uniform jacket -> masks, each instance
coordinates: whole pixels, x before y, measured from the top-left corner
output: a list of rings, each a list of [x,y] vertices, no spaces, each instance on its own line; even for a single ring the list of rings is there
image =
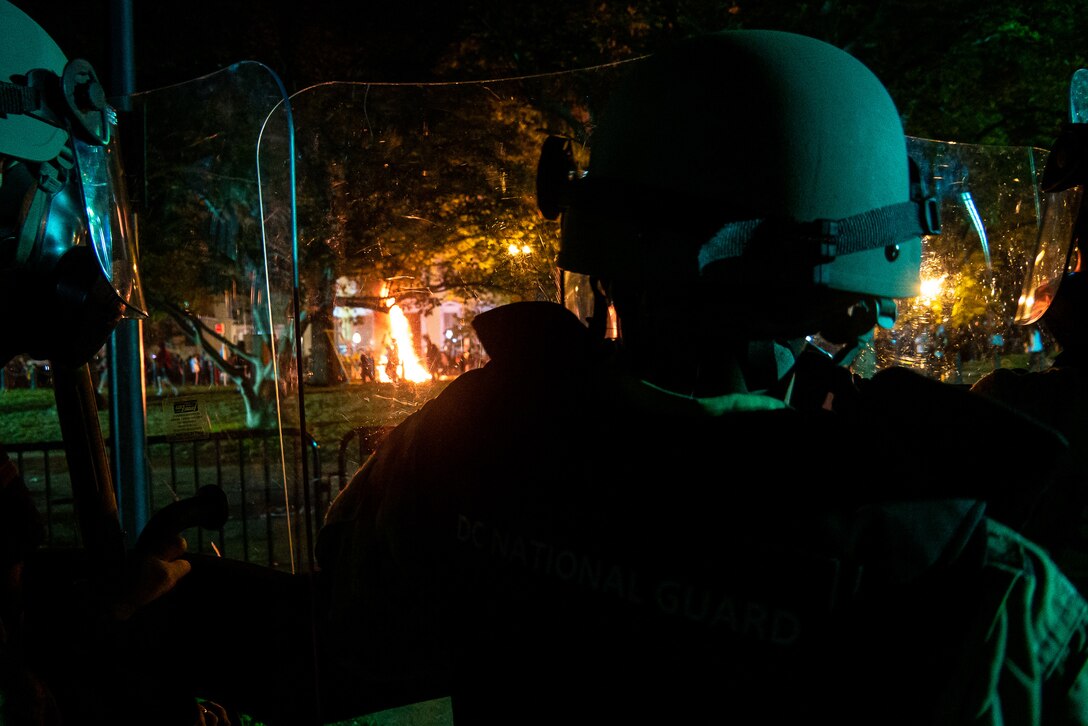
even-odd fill
[[[392,431],[334,502],[318,542],[318,562],[329,583],[330,659],[358,693],[373,694],[376,704],[452,693],[455,723],[726,723],[793,723],[819,716],[837,723],[1083,723],[1088,607],[1040,548],[985,515],[984,492],[1012,484],[1024,472],[1007,463],[988,425],[1014,415],[977,397],[902,371],[877,376],[848,414],[794,409],[765,394],[738,394],[706,400],[680,396],[615,372],[595,358],[586,330],[564,308],[546,303],[517,303],[478,316],[475,325],[491,361],[464,374]],[[1057,457],[1066,444],[1051,431],[1028,424],[1016,435]]]
[[[1081,359],[1066,351],[1057,356],[1052,367],[1038,371],[1015,368],[1003,368],[992,371],[973,385],[972,391],[1004,402],[1061,432],[1069,442],[1070,456],[1065,460],[1056,480],[1022,519],[1009,522],[1045,548],[1082,593],[1088,592],[1088,415],[1088,370]],[[1022,449],[1021,456],[1034,458],[1035,452]]]

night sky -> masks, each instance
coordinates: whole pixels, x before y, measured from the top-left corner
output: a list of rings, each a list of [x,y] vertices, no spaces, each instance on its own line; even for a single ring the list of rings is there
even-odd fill
[[[190,0],[186,3],[167,0],[132,0],[135,91],[145,91],[199,77],[243,60],[260,61],[278,72],[290,89],[332,80],[409,81],[427,80],[438,54],[444,51],[454,30],[457,3],[414,0],[406,2],[287,2],[280,0]],[[81,3],[34,0],[11,0],[47,30],[70,58],[81,57],[91,61],[105,82],[109,74],[111,0],[87,0]]]
[[[569,70],[651,53],[678,36],[740,25],[802,32],[843,47],[872,68],[893,94],[910,135],[972,143],[1049,146],[1067,111],[1068,83],[1073,71],[1086,64],[1084,38],[1088,32],[1088,13],[1067,13],[1059,0],[1045,2],[1046,12],[1027,11],[1020,0],[948,0],[910,4],[895,0],[812,3],[795,0],[754,0],[750,2],[651,0],[636,2],[601,0],[130,0],[133,26],[132,91],[149,91],[211,74],[239,61],[260,61],[277,73],[289,93],[329,81],[380,82],[470,81]],[[68,56],[91,60],[112,97],[119,93],[111,71],[110,9],[122,0],[11,0],[47,29]]]

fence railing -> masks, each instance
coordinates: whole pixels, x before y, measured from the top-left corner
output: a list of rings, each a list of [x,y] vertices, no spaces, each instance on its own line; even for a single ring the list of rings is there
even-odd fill
[[[350,478],[373,452],[381,439],[396,426],[390,425],[386,426],[367,426],[357,427],[347,432],[342,436],[338,446],[337,463],[335,478],[328,480],[328,502],[349,482]]]
[[[216,432],[198,440],[173,440],[163,436],[149,436],[146,444],[149,481],[148,500],[152,513],[178,499],[194,495],[200,487],[215,483],[226,493],[230,514],[222,529],[215,534],[196,528],[184,532],[191,551],[216,553],[222,556],[286,570],[306,560],[305,516],[312,516],[313,533],[319,528],[330,502],[392,426],[361,426],[346,433],[338,444],[335,472],[323,475],[320,446],[307,435],[305,451],[297,444],[301,439],[299,430],[284,430],[282,447],[279,431],[246,431]],[[80,547],[79,528],[63,441],[5,445],[26,481],[45,522],[47,547]],[[306,493],[302,490],[301,458],[310,455],[309,513]],[[284,481],[294,483],[289,491],[284,491]]]

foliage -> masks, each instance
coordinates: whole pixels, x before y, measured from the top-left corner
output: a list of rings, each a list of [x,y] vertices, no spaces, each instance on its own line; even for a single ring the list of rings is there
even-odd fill
[[[299,21],[298,34],[313,41],[290,43],[277,69],[298,92],[290,97],[295,116],[301,313],[313,322],[313,340],[326,341],[334,304],[385,312],[391,296],[407,310],[426,313],[442,298],[489,305],[524,298],[556,299],[558,286],[553,265],[558,229],[536,213],[532,179],[540,144],[547,133],[561,133],[582,142],[591,136],[599,96],[578,88],[556,89],[571,78],[563,72],[636,58],[692,33],[733,28],[765,28],[802,32],[843,47],[872,68],[888,87],[912,136],[986,144],[1048,146],[1067,112],[1066,89],[1073,70],[1084,64],[1082,12],[1069,0],[969,2],[962,0],[899,2],[893,0],[759,1],[653,0],[638,4],[593,0],[568,0],[558,9],[552,4],[469,0],[455,9],[436,2],[383,10],[345,39],[331,29],[312,36],[328,12],[317,7]],[[235,316],[259,303],[255,293],[268,261],[283,266],[291,260],[289,249],[262,256],[262,227],[274,222],[283,238],[290,222],[287,205],[264,207],[254,183],[252,135],[244,103],[225,105],[199,87],[202,94],[153,111],[160,122],[149,145],[146,211],[142,221],[144,275],[171,304],[206,317],[227,291]],[[390,47],[387,36],[397,28],[419,34],[410,61]],[[361,282],[355,293],[335,297],[331,282],[345,277]],[[325,371],[334,362],[314,360],[312,371],[319,383],[339,380]],[[277,44],[275,24],[258,23],[252,31]],[[1015,262],[995,258],[995,274],[1016,276]],[[184,159],[182,164],[156,165],[156,149]],[[166,327],[161,307],[147,325]],[[554,88],[532,79],[553,72]],[[335,352],[321,347],[314,357],[331,358]],[[961,305],[956,315],[979,316]],[[346,80],[307,88],[307,82]]]
[[[257,202],[255,151],[256,134],[237,133],[229,125],[238,123],[241,112],[194,114],[195,96],[215,96],[225,105],[230,88],[222,82],[208,83],[205,88],[172,90],[147,98],[142,107],[143,115],[158,122],[144,121],[149,128],[143,147],[141,196],[139,210],[141,276],[153,283],[155,296],[204,314],[223,296],[223,291],[248,290],[263,266],[260,223],[261,217]]]
[[[1082,4],[1071,0],[1041,0],[1028,4],[1012,0],[981,3],[976,0],[826,0],[819,2],[788,0],[736,0],[726,3],[703,0],[653,0],[636,4],[605,1],[565,2],[560,13],[552,4],[471,0],[445,50],[431,68],[436,76],[446,78],[490,78],[584,67],[644,55],[689,34],[735,28],[777,29],[809,34],[845,49],[870,66],[886,84],[900,108],[909,134],[974,143],[1049,146],[1068,108],[1065,93],[1072,72],[1088,62],[1082,41],[1087,21]]]
[[[521,297],[526,290],[554,299],[555,234],[539,216],[521,178],[515,183],[512,176],[534,169],[543,125],[539,112],[525,106],[523,100],[486,92],[482,87],[456,95],[427,87],[363,88],[342,85],[305,94],[295,100],[300,136],[312,141],[299,163],[300,229],[307,266],[334,265],[339,275],[364,281],[363,292],[339,303],[385,311],[388,296],[420,312],[428,312],[441,298],[503,302]]]

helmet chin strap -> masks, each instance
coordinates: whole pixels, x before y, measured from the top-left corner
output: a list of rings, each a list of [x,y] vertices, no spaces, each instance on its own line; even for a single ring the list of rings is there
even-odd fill
[[[837,391],[850,386],[848,369],[860,353],[872,340],[876,327],[888,329],[894,325],[897,315],[896,302],[887,298],[863,298],[845,310],[819,332],[829,342],[843,344],[833,355],[810,343],[798,357],[792,369],[783,378],[778,391],[785,402],[797,406],[814,406],[830,408]]]
[[[826,340],[843,346],[832,357],[835,364],[844,367],[850,366],[860,351],[871,341],[876,327],[887,329],[893,328],[897,317],[897,308],[894,299],[869,297],[861,299],[820,329],[820,333]]]
[[[16,264],[23,265],[30,261],[34,253],[38,251],[38,242],[49,211],[50,200],[64,187],[75,164],[74,153],[66,145],[54,160],[38,164],[35,182],[27,190],[20,216],[22,223],[15,255]],[[31,170],[36,166],[32,164],[26,167]]]

